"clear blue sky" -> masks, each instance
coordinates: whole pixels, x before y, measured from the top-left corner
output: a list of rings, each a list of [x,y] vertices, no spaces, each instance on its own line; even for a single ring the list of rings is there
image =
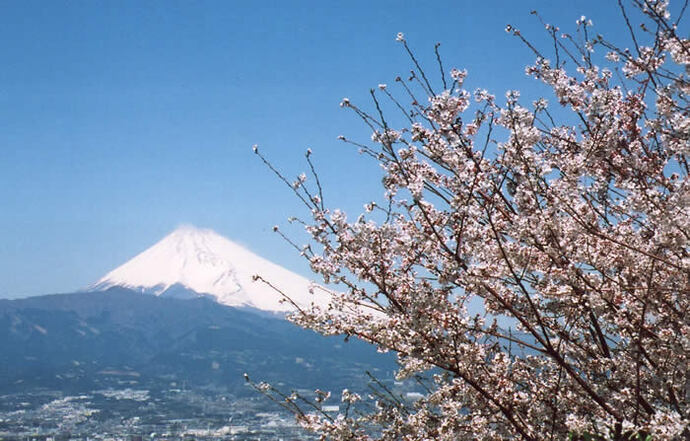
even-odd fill
[[[533,59],[527,49],[503,31],[507,22],[519,26],[527,36],[546,42],[546,35],[529,12],[537,8],[548,21],[571,31],[583,13],[612,39],[624,34],[614,1],[467,1],[436,2],[388,1],[295,2],[167,1],[20,1],[1,1],[0,6],[0,298],[70,291],[86,286],[184,223],[210,228],[289,268],[306,274],[306,266],[270,229],[300,211],[300,206],[250,151],[254,144],[292,176],[304,170],[303,151],[310,146],[326,184],[327,203],[354,211],[379,192],[377,167],[335,139],[340,134],[366,139],[369,135],[352,114],[338,107],[342,97],[365,103],[369,89],[409,71],[410,63],[394,36],[400,30],[433,73],[433,44],[439,40],[446,65],[468,69],[470,87],[485,87],[500,97],[508,89],[537,90],[522,70]]]

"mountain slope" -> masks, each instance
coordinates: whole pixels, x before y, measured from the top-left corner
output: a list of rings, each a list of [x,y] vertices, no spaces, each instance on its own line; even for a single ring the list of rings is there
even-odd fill
[[[121,288],[112,288],[108,291],[45,296],[16,300],[0,300],[0,393],[37,387],[49,387],[64,390],[86,390],[116,382],[135,382],[143,386],[173,381],[199,385],[214,385],[236,391],[245,390],[242,374],[247,371],[253,378],[277,381],[308,388],[325,387],[337,389],[363,383],[365,370],[393,370],[393,358],[376,353],[375,348],[355,340],[345,344],[341,338],[327,338],[299,328],[286,321],[235,308],[229,308],[205,298],[186,300],[146,296]]]
[[[322,295],[310,294],[310,281],[259,256],[210,230],[186,226],[177,229],[151,247],[107,274],[92,286],[91,290],[103,290],[117,286],[151,294],[178,297],[205,295],[213,297],[217,302],[230,306],[244,306],[271,312],[283,312],[293,309],[289,303],[281,303],[281,294],[261,281],[253,281],[253,275],[258,274],[289,296],[300,306],[306,306],[313,302],[324,306],[328,300]]]

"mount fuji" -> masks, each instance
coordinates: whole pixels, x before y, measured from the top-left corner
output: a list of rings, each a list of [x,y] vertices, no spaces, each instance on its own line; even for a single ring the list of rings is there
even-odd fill
[[[249,394],[243,374],[272,383],[283,382],[305,388],[366,390],[368,379],[362,373],[369,370],[382,379],[395,369],[395,358],[378,354],[374,347],[357,339],[343,339],[339,336],[326,337],[283,320],[283,313],[291,309],[291,303],[280,303],[281,295],[261,281],[252,282],[253,274],[259,274],[301,306],[313,303],[322,307],[330,300],[324,289],[317,288],[310,294],[311,283],[306,279],[257,255],[210,230],[182,226],[157,243],[106,275],[90,288],[80,292],[45,295],[13,300],[0,299],[0,394],[45,394],[45,390],[94,395],[93,391],[132,388],[150,391],[155,398],[144,406],[159,420],[161,413],[177,411],[182,401],[199,403],[196,397],[217,391],[239,397]],[[185,392],[188,386],[195,397],[183,400],[176,394]],[[133,415],[139,417],[145,407],[128,406]],[[0,440],[3,428],[2,416],[4,401],[0,399]],[[185,384],[181,392],[170,392]],[[27,403],[35,398],[20,398]]]
[[[111,271],[90,287],[89,291],[104,291],[114,287],[126,288],[139,292],[168,297],[193,297],[204,296],[211,297],[221,304],[234,307],[247,307],[273,313],[287,312],[295,308],[289,302],[280,301],[283,297],[272,287],[261,281],[254,281],[254,275],[259,275],[287,295],[302,308],[313,303],[324,306],[329,302],[324,290],[314,290],[311,281],[263,258],[209,229],[202,229],[191,226],[181,226],[148,249]]]

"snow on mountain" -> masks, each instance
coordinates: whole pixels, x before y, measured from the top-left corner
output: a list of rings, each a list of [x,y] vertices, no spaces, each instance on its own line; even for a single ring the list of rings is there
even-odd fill
[[[295,308],[287,302],[280,303],[281,295],[261,281],[253,281],[253,275],[258,274],[288,295],[300,306],[307,306],[313,302],[325,306],[327,299],[321,290],[315,290],[315,294],[309,293],[311,284],[309,280],[263,258],[209,229],[201,229],[190,226],[184,226],[175,230],[154,245],[104,276],[90,288],[97,290],[104,290],[114,286],[119,286],[157,295],[164,295],[182,287],[200,295],[210,295],[220,303],[235,307],[244,306],[272,312],[285,312]]]

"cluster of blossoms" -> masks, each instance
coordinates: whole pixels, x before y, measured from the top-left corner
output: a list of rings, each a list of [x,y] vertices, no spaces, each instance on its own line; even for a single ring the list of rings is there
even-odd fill
[[[303,309],[291,317],[297,324],[323,333],[355,336],[399,355],[399,378],[425,373],[430,381],[428,393],[414,403],[378,399],[364,410],[334,417],[304,412],[299,419],[308,428],[335,440],[507,440],[563,440],[569,436],[619,440],[650,436],[655,440],[680,440],[690,436],[690,144],[690,66],[690,41],[679,36],[663,1],[633,1],[654,27],[651,44],[637,47],[635,53],[618,49],[598,36],[571,52],[558,43],[575,66],[574,73],[540,55],[526,73],[548,85],[569,124],[557,124],[546,100],[540,99],[530,108],[520,105],[520,93],[508,92],[504,106],[485,90],[471,94],[461,87],[467,72],[452,70],[451,83],[437,94],[420,70],[402,85],[414,104],[402,113],[408,127],[394,131],[381,113],[373,117],[346,99],[343,105],[355,111],[373,130],[372,145],[357,145],[382,166],[385,203],[371,203],[355,221],[325,207],[321,195],[315,198],[301,176],[294,189],[311,209],[312,219],[304,224],[314,243],[302,252],[327,283],[336,283],[330,308]],[[606,48],[609,70],[593,64],[594,47]],[[368,400],[345,391],[341,399],[351,408]],[[378,90],[403,109],[385,85]],[[506,134],[502,142],[494,142],[492,133]],[[612,69],[626,75],[614,83]],[[577,26],[592,26],[583,16]],[[427,99],[414,96],[414,85]],[[401,33],[397,39],[408,48]]]

